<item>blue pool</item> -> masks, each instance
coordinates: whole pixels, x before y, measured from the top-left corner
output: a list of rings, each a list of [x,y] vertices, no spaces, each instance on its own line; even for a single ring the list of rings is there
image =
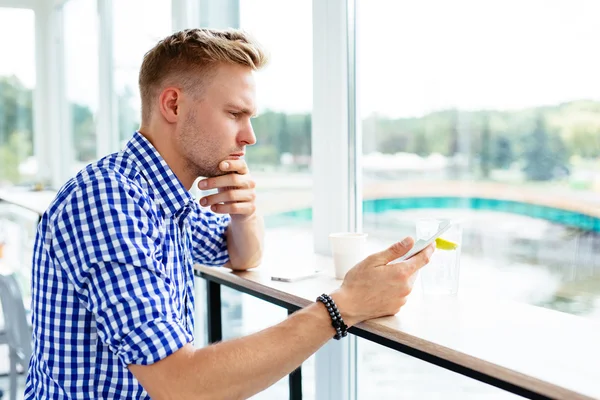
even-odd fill
[[[504,212],[542,219],[567,226],[588,231],[600,232],[600,218],[573,211],[514,201],[482,198],[447,197],[412,197],[408,198],[386,198],[363,201],[363,212],[377,214],[389,211],[417,209],[466,209]],[[312,221],[312,208],[305,208],[268,216],[265,221],[268,227],[286,226]]]

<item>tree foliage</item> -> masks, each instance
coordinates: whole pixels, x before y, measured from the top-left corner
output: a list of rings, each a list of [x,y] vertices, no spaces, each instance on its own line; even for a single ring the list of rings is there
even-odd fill
[[[378,152],[392,154],[404,152],[427,156],[435,152],[450,157],[460,155],[472,162],[468,164],[479,168],[480,176],[487,179],[493,169],[507,169],[518,164],[528,180],[550,180],[569,173],[569,158],[574,155],[589,159],[600,157],[600,103],[592,101],[575,101],[554,106],[510,111],[487,110],[467,111],[453,109],[436,111],[419,117],[391,118],[374,115],[364,118],[362,128],[364,153]],[[252,121],[258,143],[248,149],[248,162],[257,166],[280,166],[282,159],[293,160],[294,165],[306,167],[310,164],[312,119],[309,113],[289,114],[267,110]],[[0,180],[20,181],[18,166],[33,153],[33,91],[26,87],[15,77],[0,77],[0,153],[2,160],[0,167]],[[92,161],[96,156],[96,119],[91,109],[85,105],[73,103],[71,107],[73,143],[77,160],[83,162]],[[118,121],[121,140],[126,140],[139,125],[139,113],[134,105],[135,92],[128,88],[118,95]]]

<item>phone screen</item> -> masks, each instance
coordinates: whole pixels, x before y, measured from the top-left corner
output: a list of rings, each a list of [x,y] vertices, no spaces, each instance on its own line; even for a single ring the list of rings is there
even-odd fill
[[[422,251],[450,228],[452,224],[450,220],[444,220],[440,222],[438,229],[432,236],[427,239],[418,239],[413,246],[406,254],[388,264],[392,264],[404,261],[412,257]]]

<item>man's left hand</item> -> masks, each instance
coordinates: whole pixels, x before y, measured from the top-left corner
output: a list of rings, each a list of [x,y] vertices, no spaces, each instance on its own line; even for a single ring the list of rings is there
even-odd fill
[[[218,193],[200,198],[200,204],[205,207],[209,206],[214,213],[230,214],[232,219],[242,221],[248,219],[254,215],[256,210],[255,199],[256,199],[255,188],[255,183],[250,174],[246,163],[243,159],[222,161],[219,165],[220,170],[227,173],[225,175],[203,179],[198,183],[198,187],[202,190],[218,189]]]

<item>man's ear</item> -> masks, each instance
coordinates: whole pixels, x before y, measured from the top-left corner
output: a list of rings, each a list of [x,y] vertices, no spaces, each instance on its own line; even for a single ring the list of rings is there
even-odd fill
[[[181,98],[181,91],[174,87],[166,87],[161,93],[159,99],[159,108],[162,115],[169,123],[177,123],[179,116],[179,105]]]

